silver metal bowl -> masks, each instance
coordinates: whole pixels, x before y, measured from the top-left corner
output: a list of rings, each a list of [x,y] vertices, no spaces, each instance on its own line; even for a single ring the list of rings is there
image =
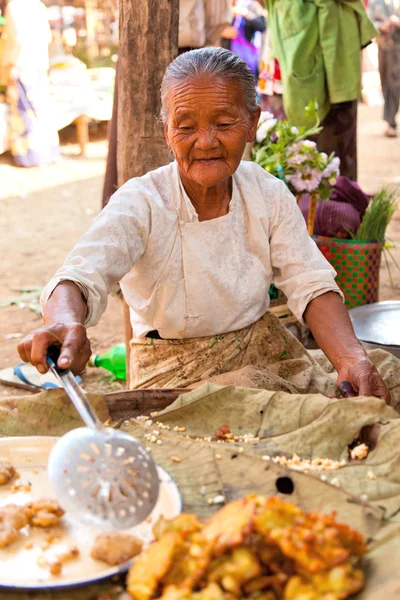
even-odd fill
[[[369,349],[380,348],[385,350],[400,358],[400,301],[384,301],[353,308],[349,312],[357,338],[362,342],[365,347]]]

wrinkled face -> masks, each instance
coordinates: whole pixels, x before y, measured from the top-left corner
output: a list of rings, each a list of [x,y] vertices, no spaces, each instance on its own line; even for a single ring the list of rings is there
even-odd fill
[[[171,86],[168,97],[168,119],[164,126],[167,143],[173,151],[179,167],[182,178],[205,187],[211,187],[230,177],[236,170],[241,160],[246,143],[254,139],[259,116],[259,109],[254,116],[249,113],[244,101],[242,89],[236,81],[230,78],[210,77],[198,77],[188,79]]]

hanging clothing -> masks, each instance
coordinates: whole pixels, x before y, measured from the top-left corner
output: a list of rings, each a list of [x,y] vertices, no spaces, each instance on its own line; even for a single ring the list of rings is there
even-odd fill
[[[376,30],[368,18],[361,0],[352,1],[348,0],[266,0],[268,11],[268,22],[271,44],[272,56],[278,60],[281,68],[284,93],[284,104],[287,117],[297,126],[306,123],[305,108],[310,101],[317,100],[321,120],[327,115],[332,104],[354,101],[361,96],[361,49],[369,44],[376,34]]]
[[[246,63],[254,75],[256,80],[258,76],[261,51],[266,30],[266,12],[257,0],[243,0],[236,2],[234,9],[235,16],[232,25],[237,31],[237,36],[230,40],[225,40],[224,47],[230,50],[242,58]]]
[[[318,250],[308,235],[305,222],[294,198],[283,183],[267,173],[255,163],[243,161],[233,176],[233,191],[228,214],[211,220],[201,221],[183,187],[176,162],[129,181],[117,191],[44,290],[41,301],[44,305],[58,283],[64,280],[74,281],[80,288],[88,305],[86,325],[95,325],[106,308],[107,296],[118,281],[131,311],[132,329],[136,337],[143,337],[155,329],[163,339],[180,339],[220,334],[245,327],[257,321],[269,307],[269,289],[272,281],[288,296],[288,306],[300,321],[311,299],[329,291],[340,292],[335,282],[335,272]]]

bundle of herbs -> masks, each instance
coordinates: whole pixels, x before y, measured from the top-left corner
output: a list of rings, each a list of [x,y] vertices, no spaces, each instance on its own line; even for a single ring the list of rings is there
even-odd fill
[[[397,208],[397,188],[391,188],[383,187],[373,198],[367,210],[357,231],[353,236],[353,239],[377,242],[385,245],[386,230]]]
[[[399,271],[400,267],[391,251],[394,245],[386,239],[386,230],[397,209],[397,201],[398,187],[393,188],[383,187],[373,198],[363,218],[359,228],[353,236],[353,239],[367,241],[377,242],[382,245],[383,253],[393,291],[395,287],[388,259],[388,256],[392,261]]]

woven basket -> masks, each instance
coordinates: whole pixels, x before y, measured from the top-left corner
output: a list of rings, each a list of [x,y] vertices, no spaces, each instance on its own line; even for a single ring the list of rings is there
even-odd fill
[[[337,272],[336,282],[344,294],[346,306],[349,308],[377,302],[379,298],[379,276],[382,248],[381,243],[356,240],[347,240],[318,236],[313,236],[316,243],[322,253]]]

